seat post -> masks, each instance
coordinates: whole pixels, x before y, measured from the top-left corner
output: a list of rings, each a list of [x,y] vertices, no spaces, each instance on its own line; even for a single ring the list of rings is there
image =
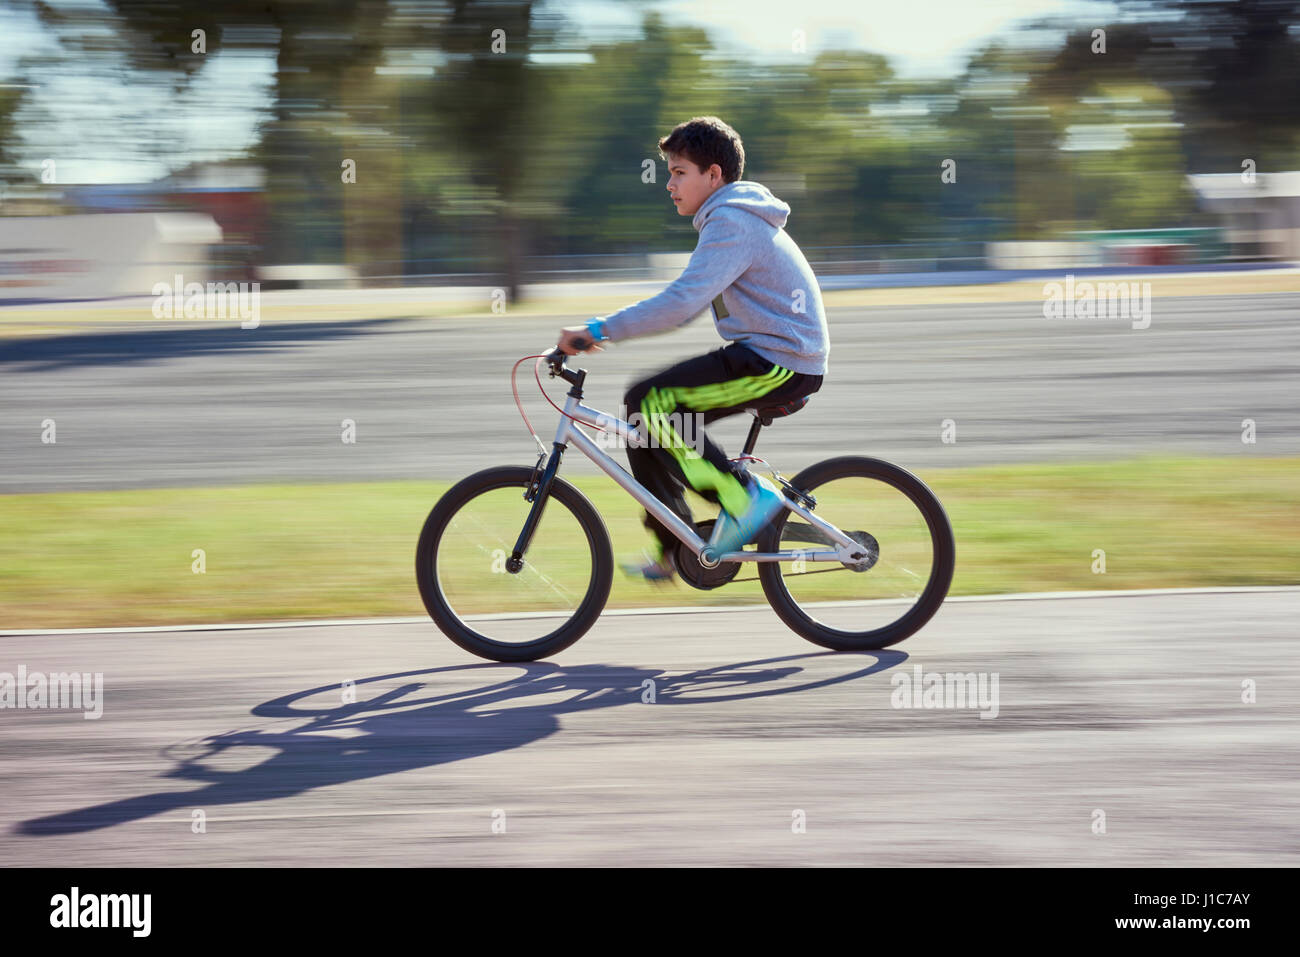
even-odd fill
[[[752,455],[757,438],[763,424],[759,416],[755,415],[745,443],[742,455]]]

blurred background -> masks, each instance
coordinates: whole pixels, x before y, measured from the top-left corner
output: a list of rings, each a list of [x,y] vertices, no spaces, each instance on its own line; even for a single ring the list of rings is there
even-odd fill
[[[1294,384],[1300,347],[1300,4],[1291,2],[833,2],[434,2],[394,0],[176,2],[0,0],[0,607],[12,628],[422,613],[409,563],[422,520],[449,484],[490,465],[532,465],[537,450],[512,401],[510,364],[552,346],[559,328],[651,296],[681,271],[698,236],[670,204],[657,140],[693,114],[720,115],[743,136],[747,171],[793,207],[787,229],[815,266],[827,305],[832,345],[827,384],[804,411],[765,430],[756,450],[789,476],[832,454],[875,455],[919,472],[949,508],[961,554],[952,594],[1295,583],[1300,565],[1300,409]],[[719,346],[712,322],[587,356],[589,403],[618,412],[627,385],[656,368]],[[1111,322],[1044,321],[1044,291],[1067,274],[1126,276],[1154,287],[1145,330]],[[180,278],[260,284],[260,326],[188,311],[161,315]],[[645,546],[636,505],[581,456],[569,455],[563,470],[602,510],[621,560]],[[671,602],[761,601],[755,586],[709,592],[677,589]],[[556,421],[521,366],[525,406],[544,440]],[[611,604],[663,604],[645,582],[619,579]],[[748,426],[736,415],[709,430],[736,455]]]
[[[103,723],[50,707],[0,712],[0,857],[9,865],[468,863],[1257,866],[1296,863],[1300,455],[1300,3],[1271,0],[738,0],[454,0],[0,0],[0,708],[18,673],[106,675]],[[538,452],[511,394],[511,364],[554,347],[559,329],[651,296],[679,273],[698,237],[669,201],[657,140],[695,114],[720,115],[744,137],[747,172],[793,207],[787,229],[818,272],[832,340],[826,382],[805,408],[764,428],[754,451],[790,478],[832,455],[876,456],[914,472],[937,494],[954,526],[957,561],[948,603],[907,643],[873,655],[825,655],[783,625],[746,575],[712,592],[616,575],[606,614],[576,646],[536,666],[488,667],[442,637],[418,595],[413,559],[424,520],[453,483],[493,465],[533,466]],[[633,380],[722,344],[708,317],[581,358],[588,404],[615,413]],[[489,607],[524,609],[510,628],[574,597],[544,575],[492,576],[515,539],[474,531],[455,570]],[[850,601],[918,592],[929,547],[896,548],[886,507],[860,509],[844,507],[882,539],[877,573],[816,577],[808,593]],[[920,667],[1003,678],[1002,718],[984,722],[969,710],[894,710],[891,678]],[[635,502],[572,448],[561,470],[603,516],[618,562],[638,562],[649,541]],[[1046,290],[1069,276],[1119,277],[1146,322],[1045,317]],[[255,283],[258,320],[166,310],[188,283]],[[559,419],[520,364],[520,400],[545,444]],[[531,549],[529,567],[584,571],[586,541]],[[734,415],[708,431],[737,456],[750,416]]]
[[[154,221],[123,250],[80,220],[42,228],[41,252],[20,242],[28,223],[0,223],[0,294],[11,301],[146,294],[151,273],[124,269],[133,262],[186,266],[190,276],[257,280],[275,286],[494,285],[520,301],[528,284],[556,280],[669,278],[696,233],[662,198],[666,174],[653,144],[678,122],[695,114],[719,114],[743,134],[748,159],[745,177],[765,183],[795,208],[789,229],[820,273],[842,286],[876,275],[1072,267],[1240,264],[1300,259],[1300,4],[1275,0],[1115,2],[928,3],[923,11],[860,3],[524,2],[176,2],[5,2],[0,16],[0,216],[23,218],[173,212],[191,218]]]

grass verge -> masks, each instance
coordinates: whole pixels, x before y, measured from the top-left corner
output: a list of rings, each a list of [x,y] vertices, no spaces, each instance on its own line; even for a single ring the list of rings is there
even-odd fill
[[[52,628],[425,614],[414,584],[413,551],[425,516],[450,483],[405,481],[7,495],[0,500],[0,629]],[[1123,461],[932,470],[918,472],[943,501],[954,526],[959,552],[952,595],[1032,591],[1300,583],[1300,458],[1242,457],[1225,458],[1143,458]],[[616,574],[609,607],[762,601],[757,585],[735,585],[704,593],[684,586],[654,587]],[[606,477],[576,480],[604,516],[617,559],[636,556],[647,541],[635,503]],[[1105,574],[1094,572],[1096,549],[1105,551]],[[205,571],[194,573],[195,549],[203,549]]]

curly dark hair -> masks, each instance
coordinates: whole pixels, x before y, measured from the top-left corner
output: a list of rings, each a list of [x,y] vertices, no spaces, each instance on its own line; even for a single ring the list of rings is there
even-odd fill
[[[745,157],[743,144],[738,133],[719,118],[712,116],[700,116],[691,119],[675,127],[669,135],[659,140],[658,147],[661,155],[674,154],[685,157],[696,164],[702,172],[715,163],[719,165],[725,182],[731,183],[740,179],[744,170]]]

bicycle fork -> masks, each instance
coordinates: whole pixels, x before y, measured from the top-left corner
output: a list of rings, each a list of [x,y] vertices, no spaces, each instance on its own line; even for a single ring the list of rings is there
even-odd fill
[[[529,513],[511,554],[505,563],[506,571],[515,575],[523,569],[523,556],[529,545],[542,516],[548,496],[565,449],[563,444],[556,442],[549,457],[540,454],[524,498],[532,503]]]

